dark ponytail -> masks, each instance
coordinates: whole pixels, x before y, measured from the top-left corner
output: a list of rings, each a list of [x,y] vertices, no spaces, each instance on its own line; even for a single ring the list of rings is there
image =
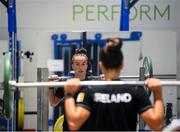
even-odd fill
[[[102,50],[100,54],[100,61],[102,62],[106,69],[114,69],[119,68],[119,67],[123,62],[123,54],[121,50],[122,46],[122,39],[118,38],[114,38],[110,39],[107,39],[107,43],[105,47]]]

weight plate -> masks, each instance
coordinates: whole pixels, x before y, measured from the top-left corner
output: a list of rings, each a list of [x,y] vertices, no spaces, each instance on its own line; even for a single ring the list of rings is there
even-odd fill
[[[12,104],[11,90],[11,86],[9,84],[9,79],[10,81],[12,77],[12,73],[11,60],[11,54],[10,52],[6,52],[4,56],[4,83],[3,81],[4,85],[4,96],[3,94],[4,103],[5,113],[7,118],[11,118],[12,116],[12,107],[10,106],[12,106],[11,102]]]
[[[61,115],[57,120],[54,126],[54,131],[61,131],[62,132],[63,130],[63,125],[64,119],[64,115]]]
[[[143,61],[143,66],[145,70],[145,76],[146,78],[150,78],[153,77],[153,69],[152,62],[151,58],[146,56]],[[151,95],[151,91],[149,90],[150,89],[145,86],[145,88],[149,96]]]
[[[22,130],[24,125],[24,99],[23,98],[19,98],[18,101],[18,130]]]

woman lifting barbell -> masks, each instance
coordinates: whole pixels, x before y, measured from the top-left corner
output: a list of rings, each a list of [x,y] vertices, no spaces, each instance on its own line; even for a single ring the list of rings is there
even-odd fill
[[[123,85],[101,86],[95,86],[81,87],[79,90],[79,79],[74,79],[68,80],[64,88],[66,98],[65,101],[65,111],[68,124],[70,130],[79,130],[86,121],[87,120],[91,120],[91,126],[86,130],[109,130],[136,131],[137,115],[139,114],[142,119],[148,124],[151,129],[156,130],[162,130],[163,126],[164,112],[164,108],[162,98],[162,88],[160,84],[160,80],[151,78],[146,80],[146,84],[152,92],[154,96],[154,105],[152,105],[148,96],[146,92],[142,86]],[[112,39],[108,39],[106,47],[101,51],[99,65],[101,70],[104,75],[104,80],[119,80],[119,75],[123,67],[123,55],[121,50],[122,44],[122,40],[118,38],[114,38]],[[73,97],[74,93],[80,90],[76,100]]]

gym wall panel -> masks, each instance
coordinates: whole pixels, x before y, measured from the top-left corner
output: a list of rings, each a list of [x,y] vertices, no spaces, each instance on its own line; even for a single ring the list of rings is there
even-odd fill
[[[152,57],[153,62],[154,66],[154,73],[157,74],[176,74],[176,63],[177,65],[176,58],[176,45],[177,41],[176,32],[172,30],[159,30],[153,31],[155,30],[151,30],[147,32],[143,32],[144,34],[143,39],[143,43],[145,44],[143,47],[143,53],[147,55]]]
[[[6,27],[2,27],[1,29],[0,27],[0,40],[8,40],[8,32]]]
[[[37,43],[37,35],[36,31],[32,30],[28,30],[20,29],[18,33],[18,35],[22,37],[21,39],[22,49],[25,53],[25,51],[30,51],[34,53],[34,54],[32,57],[32,62],[30,62],[25,56],[22,60],[23,65],[22,70],[23,80],[26,81],[37,81]],[[28,88],[23,90],[23,94],[25,102],[25,111],[37,111],[37,89],[35,88],[29,89],[31,88]],[[24,128],[37,128],[37,116],[35,115],[25,115],[25,121]]]
[[[8,20],[7,19],[7,11],[6,6],[5,8],[1,2],[0,3],[0,28],[3,27],[7,27]]]
[[[5,41],[1,40],[0,41],[0,74],[1,72],[0,77],[0,82],[4,81],[3,80],[3,52],[9,51],[8,50],[8,42],[4,40]]]
[[[53,33],[45,32],[38,32],[37,43],[38,41],[37,48],[37,66],[40,67],[47,67],[47,62],[49,59],[53,59],[53,41],[51,39],[51,34]]]
[[[8,50],[8,42],[4,40],[5,41],[1,40],[0,41],[0,83],[4,82],[3,81],[3,75],[4,71],[3,68],[4,70],[3,65],[3,52],[9,51]],[[0,97],[2,100],[3,96],[3,92],[4,91],[0,90]]]
[[[177,37],[177,79],[180,80],[180,37]],[[178,113],[178,118],[180,118],[180,87],[178,87],[177,92],[177,113],[178,111],[177,115]],[[180,36],[180,30],[179,28],[177,32],[178,36]],[[180,16],[179,19],[180,21]]]

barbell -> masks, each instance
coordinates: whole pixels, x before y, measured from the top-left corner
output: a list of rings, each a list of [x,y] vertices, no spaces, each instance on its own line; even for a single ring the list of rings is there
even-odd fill
[[[23,88],[29,87],[33,88],[40,87],[62,87],[68,83],[66,81],[58,82],[35,82],[19,83],[14,82],[16,81],[11,81],[9,82],[10,86],[14,87]],[[144,81],[80,81],[79,84],[81,86],[90,86],[88,85],[92,86],[107,85],[142,85],[142,86],[146,85],[146,82]],[[160,81],[161,85],[164,86],[180,86],[180,81]]]

